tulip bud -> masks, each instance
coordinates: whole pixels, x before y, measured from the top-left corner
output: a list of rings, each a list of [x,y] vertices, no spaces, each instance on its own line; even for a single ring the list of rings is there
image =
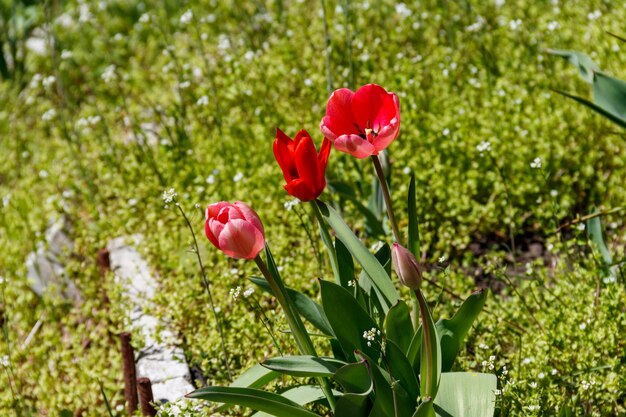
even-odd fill
[[[395,271],[403,285],[413,289],[418,289],[421,285],[422,278],[421,269],[414,255],[407,249],[397,243],[394,243],[392,249],[392,259]]]
[[[212,244],[230,257],[238,259],[254,259],[263,248],[265,244],[263,226],[259,217],[250,207],[241,202],[230,203],[224,201],[208,205],[206,212],[205,233]]]

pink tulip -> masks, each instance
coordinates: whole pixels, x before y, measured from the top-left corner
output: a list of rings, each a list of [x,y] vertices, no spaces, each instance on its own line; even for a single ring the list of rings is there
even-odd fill
[[[239,201],[232,203],[222,201],[208,206],[206,210],[206,217],[205,230],[207,237],[213,245],[230,257],[238,259],[254,259],[263,248],[265,243],[264,236],[264,228],[258,215],[247,205]]]
[[[421,269],[418,262],[413,254],[407,249],[397,243],[394,243],[392,249],[392,261],[396,272],[402,284],[413,289],[417,289],[420,287],[422,279]]]
[[[344,87],[333,92],[327,104],[326,114],[321,123],[320,128],[325,137],[332,141],[336,149],[359,158],[375,155],[389,146],[399,133],[400,121],[399,100],[396,94],[387,92],[384,88],[375,84],[367,84],[354,92]]]

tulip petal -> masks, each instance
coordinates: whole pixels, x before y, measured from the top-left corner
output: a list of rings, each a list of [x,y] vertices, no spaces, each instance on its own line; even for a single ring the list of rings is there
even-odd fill
[[[321,187],[322,192],[326,185],[325,178],[325,173],[332,144],[331,145],[331,141],[324,137],[318,156],[319,177],[318,182],[318,186],[322,186]]]
[[[319,170],[317,158],[317,152],[312,140],[308,133],[302,131],[298,133],[296,140],[297,144],[295,155],[295,162],[298,173],[298,177],[308,184],[311,189],[315,189],[318,181],[319,174]]]
[[[240,219],[235,219],[226,224],[219,238],[219,248],[228,256],[240,259],[254,259],[262,249],[264,245],[264,238],[262,232],[258,229],[250,222]]]
[[[304,202],[313,200],[318,197],[321,192],[317,193],[315,189],[308,183],[301,179],[296,179],[287,183],[284,188],[289,194],[295,197]]]
[[[326,115],[323,119],[320,127],[324,136],[331,140],[335,140],[336,137],[346,134],[358,134],[362,133],[355,124],[355,120],[353,115],[351,102],[355,93],[346,88],[341,88],[333,92],[328,101],[326,111]]]
[[[219,201],[221,202],[214,203],[209,205],[206,210],[206,219],[217,217],[220,211],[225,207],[229,207],[230,205],[231,204],[225,201]]]
[[[357,90],[352,99],[351,106],[354,117],[356,122],[362,130],[367,128],[374,129],[374,122],[381,124],[390,120],[393,116],[392,114],[386,121],[384,116],[386,116],[393,112],[393,101],[391,112],[387,109],[388,101],[386,98],[389,94],[383,88],[375,84],[367,84]]]
[[[233,204],[238,210],[242,215],[243,219],[251,223],[264,235],[264,228],[260,218],[255,211],[246,204],[236,200]]]
[[[380,130],[377,135],[372,142],[378,153],[379,152],[387,148],[393,141],[397,136],[399,132],[399,121],[396,119],[392,119],[391,122]]]
[[[362,159],[377,153],[376,149],[371,143],[357,135],[352,134],[350,135],[343,135],[338,137],[334,142],[335,148],[339,151],[351,154],[357,158]]]
[[[294,161],[294,155],[295,143],[281,130],[277,127],[276,132],[276,138],[273,145],[273,150],[275,158],[283,173],[284,179],[288,182],[297,177],[297,172]]]
[[[225,224],[214,218],[212,218],[207,220],[205,224],[205,230],[207,237],[215,246],[219,248],[219,237],[224,228],[224,225]]]

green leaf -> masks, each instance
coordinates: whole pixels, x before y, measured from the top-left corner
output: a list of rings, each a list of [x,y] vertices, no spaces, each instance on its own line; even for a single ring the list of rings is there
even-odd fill
[[[334,337],[334,335],[321,306],[304,294],[296,290],[289,287],[285,287],[290,299],[293,303],[298,313],[308,321],[315,327],[327,336]],[[249,280],[262,289],[270,294],[273,294],[269,284],[264,278],[258,277],[250,277]]]
[[[264,412],[277,417],[319,417],[318,415],[307,410],[295,402],[280,395],[253,388],[227,387],[207,387],[196,390],[186,396],[189,398],[200,399],[215,402],[220,402],[245,407]]]
[[[412,414],[415,408],[415,404],[416,398],[411,398],[400,384],[396,380],[393,389],[391,383],[391,378],[388,372],[379,366],[370,358],[362,352],[357,352],[356,355],[366,360],[370,367],[370,370],[374,384],[374,402],[370,416],[386,416],[390,417],[399,416],[407,416]],[[394,412],[397,407],[397,414]]]
[[[345,246],[339,239],[335,239],[335,246],[337,257],[340,278],[341,284],[344,288],[348,289],[350,288],[348,283],[353,280],[354,280],[355,274],[354,260],[351,254]]]
[[[412,175],[410,182],[408,196],[408,217],[409,221],[408,226],[408,248],[419,261],[421,256],[419,227],[418,222],[416,202],[415,181],[414,175]]]
[[[401,350],[392,340],[386,340],[386,360],[389,367],[389,372],[393,377],[404,389],[408,395],[413,400],[414,404],[420,396],[420,390],[417,378],[410,363],[403,352]]]
[[[420,356],[422,341],[422,326],[420,325],[413,335],[406,355],[414,370],[418,375],[420,371]]]
[[[623,120],[626,120],[626,82],[616,78],[612,77],[601,72],[596,72],[594,75],[593,88],[593,96],[595,104]]]
[[[333,358],[328,358],[309,356],[284,356],[267,359],[260,364],[267,368],[280,373],[294,376],[307,377],[329,377],[333,376],[337,369],[347,364]]]
[[[596,112],[600,114],[609,119],[620,126],[626,128],[626,120],[621,117],[617,116],[611,112],[583,98],[576,96],[570,94],[562,91],[556,90],[552,90],[564,96],[572,99],[590,108]]]
[[[416,293],[420,307],[420,314],[422,318],[423,337],[420,350],[421,354],[420,361],[420,379],[421,383],[420,388],[421,394],[424,398],[428,397],[435,398],[437,394],[441,370],[441,349],[436,327],[433,321],[430,310],[421,291],[417,290]]]
[[[487,298],[488,293],[485,289],[472,293],[465,301],[451,319],[441,319],[436,324],[437,332],[439,337],[441,348],[441,360],[442,372],[448,372],[451,368],[468,332],[479,313],[481,312]]]
[[[492,374],[463,372],[453,372],[451,373],[443,373],[441,376],[439,391],[435,400],[435,410],[440,417],[493,417],[495,410],[497,380],[496,376]]]
[[[587,220],[587,233],[589,238],[599,253],[603,271],[605,275],[610,277],[615,280],[617,279],[617,266],[610,266],[613,262],[612,257],[605,242],[602,231],[602,226],[600,216],[597,216]]]
[[[412,417],[436,417],[435,411],[432,398],[427,400],[423,401],[417,408],[415,412]]]
[[[369,365],[366,360],[363,359],[358,362],[348,364],[338,369],[333,378],[343,387],[346,392],[360,394],[369,394],[373,389],[373,383],[369,369]]]
[[[389,275],[382,266],[350,229],[336,211],[322,202],[317,201],[321,212],[338,237],[372,280],[378,298],[385,314],[386,314],[390,306],[394,304],[398,299],[398,293],[391,280]]]
[[[365,352],[373,358],[378,359],[380,353],[376,345],[367,346],[367,342],[363,337],[363,333],[372,329],[378,329],[375,322],[358,303],[354,297],[344,288],[328,281],[320,280],[322,303],[323,307],[334,333],[342,348],[347,358],[354,358],[354,350],[360,350]]]
[[[323,400],[325,400],[325,396],[323,391],[318,385],[301,385],[289,389],[281,393],[280,395],[302,406],[311,403]],[[271,415],[264,412],[258,412],[252,415],[254,417],[270,417]],[[333,391],[335,396],[341,396],[342,392]]]
[[[385,325],[385,333],[388,341],[390,340],[396,343],[401,350],[405,355],[408,353],[414,331],[410,315],[410,309],[403,300],[398,300],[398,302],[390,309],[385,318],[384,327]]]
[[[588,83],[593,83],[594,79],[594,73],[600,70],[598,66],[586,55],[575,51],[567,50],[559,50],[549,49],[548,53],[554,55],[563,57],[569,60],[571,64],[572,64],[578,68],[581,78]]]
[[[260,388],[280,376],[280,374],[264,367],[260,364],[257,364],[250,368],[243,373],[228,386],[233,387]]]

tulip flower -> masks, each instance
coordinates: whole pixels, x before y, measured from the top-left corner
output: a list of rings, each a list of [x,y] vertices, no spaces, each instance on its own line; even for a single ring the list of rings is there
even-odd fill
[[[305,130],[300,130],[293,140],[279,129],[277,129],[273,149],[275,157],[282,170],[284,178],[287,183],[284,187],[289,194],[303,201],[310,201],[316,199],[322,192],[326,186],[325,173],[332,142],[325,138],[318,154],[309,133]]]
[[[419,289],[421,285],[422,277],[420,266],[415,257],[410,251],[396,242],[392,247],[392,261],[396,272],[402,284],[412,289]]]
[[[358,158],[364,158],[378,153],[388,147],[398,134],[400,125],[399,100],[396,94],[387,92],[384,88],[375,84],[368,84],[353,92],[346,88],[339,89],[333,92],[328,102],[325,116],[322,120],[320,127],[324,136],[333,142],[336,149],[342,152],[348,153]]]
[[[230,257],[238,259],[254,259],[263,248],[265,243],[264,228],[258,215],[247,205],[238,201],[232,204],[228,202],[222,201],[208,206],[206,212],[205,233],[212,244]]]

